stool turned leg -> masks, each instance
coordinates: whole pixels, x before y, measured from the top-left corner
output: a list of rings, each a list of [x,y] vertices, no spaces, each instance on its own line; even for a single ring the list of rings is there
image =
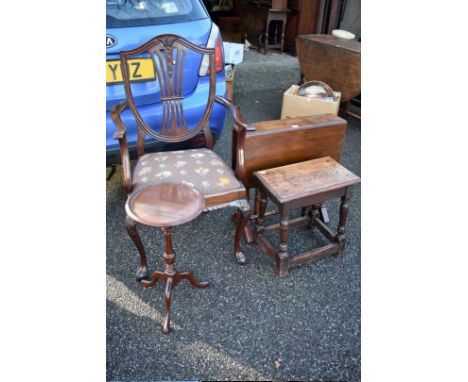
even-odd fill
[[[314,204],[308,212],[309,219],[308,223],[308,227],[310,230],[314,224],[315,219],[321,218],[320,217],[320,211],[319,213],[320,205],[318,204]]]
[[[289,214],[281,210],[280,233],[280,239],[279,252],[276,258],[276,272],[277,276],[282,277],[288,274],[288,254],[287,252],[288,250],[287,244],[289,223]]]
[[[349,201],[349,194],[347,189],[341,199],[339,223],[337,231],[336,239],[340,245],[339,250],[338,248],[337,256],[343,255],[345,247],[345,230],[348,213],[349,207],[348,203]]]
[[[241,218],[238,226],[235,233],[234,250],[237,261],[240,265],[244,265],[246,262],[246,258],[241,249],[241,245],[240,243],[242,235],[249,220],[251,210],[250,205],[247,200],[241,200],[239,208],[241,214]]]
[[[257,217],[259,216],[259,212],[261,199],[260,194],[260,190],[257,186],[255,189],[255,191],[254,214],[258,216]]]
[[[259,204],[258,211],[258,215],[256,223],[257,225],[257,233],[262,233],[264,229],[264,220],[266,211],[267,203],[267,197],[262,190],[261,192],[260,190],[260,197],[258,203]]]
[[[125,219],[125,228],[127,232],[134,244],[136,246],[140,256],[140,266],[136,272],[136,276],[137,282],[147,277],[147,263],[145,251],[143,244],[136,228],[136,223],[127,215]]]

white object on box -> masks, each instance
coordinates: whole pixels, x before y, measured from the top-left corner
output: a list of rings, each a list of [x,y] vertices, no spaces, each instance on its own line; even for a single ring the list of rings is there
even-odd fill
[[[334,92],[335,100],[327,100],[329,97],[321,99],[306,97],[297,95],[297,92],[300,86],[293,85],[283,94],[283,102],[282,106],[281,119],[315,115],[328,113],[337,114],[339,109],[341,94],[340,92]]]
[[[224,53],[225,63],[228,64],[237,64],[242,62],[243,60],[244,46],[243,44],[228,42],[223,42]]]

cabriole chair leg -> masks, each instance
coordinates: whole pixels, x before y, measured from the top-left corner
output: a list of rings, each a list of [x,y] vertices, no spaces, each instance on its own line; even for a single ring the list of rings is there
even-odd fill
[[[247,262],[246,258],[244,254],[241,250],[241,245],[240,243],[242,235],[249,220],[251,210],[250,205],[247,200],[242,200],[239,207],[239,211],[241,216],[240,221],[235,233],[235,237],[234,250],[237,262],[241,265],[243,265]]]
[[[136,228],[136,223],[126,214],[125,223],[125,228],[128,234],[135,245],[136,246],[140,256],[140,266],[136,272],[136,276],[137,282],[147,277],[148,274],[147,269],[147,263],[145,250],[143,244]]]

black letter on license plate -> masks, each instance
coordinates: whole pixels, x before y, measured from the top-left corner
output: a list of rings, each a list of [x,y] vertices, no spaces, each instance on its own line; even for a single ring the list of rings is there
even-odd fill
[[[138,71],[140,66],[140,62],[134,62],[130,64],[134,66],[135,66],[134,72],[133,73],[133,77],[136,78],[142,78],[142,75],[137,73],[139,72]]]
[[[118,64],[113,65],[111,64],[108,65],[112,73],[114,81],[117,80],[116,73],[117,67],[118,69]]]

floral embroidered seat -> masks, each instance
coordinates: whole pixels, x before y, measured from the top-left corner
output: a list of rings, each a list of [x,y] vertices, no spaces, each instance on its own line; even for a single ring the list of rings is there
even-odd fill
[[[169,182],[177,183],[181,183],[196,189],[205,197],[205,203],[206,209],[217,205],[216,201],[221,195],[226,203],[239,199],[239,196],[245,193],[245,188],[237,178],[231,168],[225,164],[223,160],[214,152],[208,149],[197,149],[154,153],[142,155],[139,160],[134,171],[132,193],[146,186]],[[232,198],[225,198],[232,193]]]

